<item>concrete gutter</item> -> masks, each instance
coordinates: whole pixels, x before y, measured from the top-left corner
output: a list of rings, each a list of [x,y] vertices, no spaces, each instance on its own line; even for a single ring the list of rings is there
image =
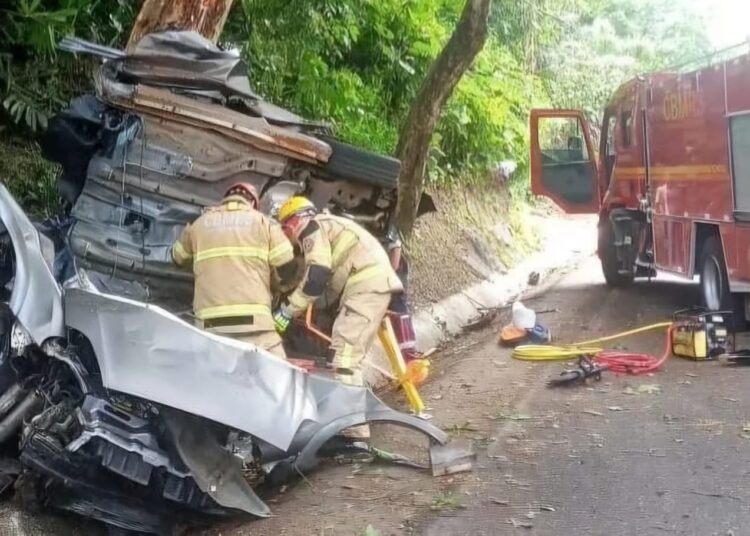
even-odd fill
[[[592,217],[570,217],[552,216],[537,219],[537,224],[542,235],[542,249],[528,257],[504,274],[495,273],[482,282],[415,312],[414,319],[418,351],[425,352],[438,346],[449,338],[461,333],[462,329],[480,314],[482,308],[493,308],[507,305],[528,288],[529,273],[536,272],[540,275],[538,285],[558,269],[574,265],[596,252],[596,219]],[[390,369],[382,349],[379,345],[371,353],[365,363],[364,374],[370,385],[380,386],[389,380],[381,371]]]

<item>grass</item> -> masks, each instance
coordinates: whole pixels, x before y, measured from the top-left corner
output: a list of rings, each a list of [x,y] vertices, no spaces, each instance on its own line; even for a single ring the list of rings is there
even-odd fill
[[[6,186],[26,211],[38,216],[49,216],[58,213],[62,204],[57,192],[55,182],[60,167],[45,160],[42,156],[39,146],[35,143],[24,141],[18,141],[5,136],[0,138],[0,179]]]
[[[461,505],[455,497],[450,493],[440,493],[434,497],[430,505],[430,509],[434,511],[452,511],[461,508]]]

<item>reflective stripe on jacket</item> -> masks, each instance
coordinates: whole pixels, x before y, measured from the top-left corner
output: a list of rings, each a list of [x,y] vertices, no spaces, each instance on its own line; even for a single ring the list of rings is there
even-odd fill
[[[343,302],[347,296],[363,293],[391,293],[403,290],[402,284],[391,266],[387,253],[378,240],[358,224],[346,218],[326,214],[316,215],[309,225],[314,222],[317,226],[314,231],[308,234],[302,233],[300,246],[305,260],[305,273],[302,281],[289,298],[289,303],[294,314],[298,314],[307,308],[308,304],[315,300],[322,292],[311,294],[305,290],[310,288],[311,267],[315,265],[330,269],[330,279],[328,283],[328,290]]]
[[[185,267],[192,265],[195,281],[195,288],[193,306],[196,316],[201,320],[237,317],[239,323],[247,324],[247,320],[252,316],[252,324],[247,326],[249,332],[275,329],[271,315],[272,296],[270,288],[272,268],[283,266],[293,260],[293,248],[279,226],[240,198],[229,197],[220,206],[209,209],[194,222],[185,228],[180,238],[173,244],[172,253],[174,263]]]

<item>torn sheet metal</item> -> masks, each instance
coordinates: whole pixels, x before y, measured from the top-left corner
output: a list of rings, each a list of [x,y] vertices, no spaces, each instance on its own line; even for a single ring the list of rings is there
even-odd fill
[[[210,432],[206,430],[205,425],[199,418],[166,407],[160,412],[171,434],[180,457],[190,469],[193,478],[200,489],[222,506],[243,511],[259,517],[267,517],[271,515],[271,510],[256,494],[245,479],[241,460],[224,448]]]
[[[11,239],[15,254],[16,267],[12,293],[9,305],[17,319],[39,346],[47,339],[64,335],[64,324],[61,291],[53,276],[52,267],[54,256],[54,247],[50,240],[39,233],[5,186],[0,183],[0,217]]]
[[[287,129],[271,125],[263,117],[253,117],[207,101],[200,101],[190,97],[178,95],[167,90],[138,84],[126,90],[126,85],[107,80],[106,76],[102,80],[102,98],[106,101],[118,106],[144,113],[148,113],[165,119],[207,128],[266,151],[313,163],[328,161],[332,152],[330,146],[324,142],[313,137]]]
[[[124,74],[146,84],[198,90],[217,90],[226,95],[234,95],[246,98],[252,111],[272,122],[284,125],[295,125],[322,128],[326,128],[326,124],[308,120],[293,113],[263,100],[251,89],[247,66],[236,51],[222,50],[213,43],[196,32],[176,31],[166,31],[146,35],[139,41],[132,53],[124,58],[121,68]]]
[[[201,331],[157,306],[81,288],[67,288],[65,295],[66,324],[88,335],[98,359],[105,387],[147,399],[243,430],[283,451],[288,451],[299,431],[296,443],[305,444],[326,426],[341,422],[344,428],[368,420],[370,415],[378,414],[378,419],[401,423],[423,432],[441,443],[447,439],[442,431],[419,419],[393,411],[367,389],[344,385],[332,379],[308,374],[303,370],[251,345]]]

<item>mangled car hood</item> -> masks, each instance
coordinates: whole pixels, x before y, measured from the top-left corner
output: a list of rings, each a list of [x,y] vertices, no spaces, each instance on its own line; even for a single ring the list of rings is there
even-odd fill
[[[160,403],[243,430],[282,450],[287,450],[302,424],[309,421],[323,425],[345,417],[359,415],[363,421],[368,413],[389,409],[366,389],[346,386],[332,379],[311,374],[253,346],[199,330],[157,306],[81,288],[68,288],[65,293],[66,325],[87,334],[97,356],[105,387]]]

